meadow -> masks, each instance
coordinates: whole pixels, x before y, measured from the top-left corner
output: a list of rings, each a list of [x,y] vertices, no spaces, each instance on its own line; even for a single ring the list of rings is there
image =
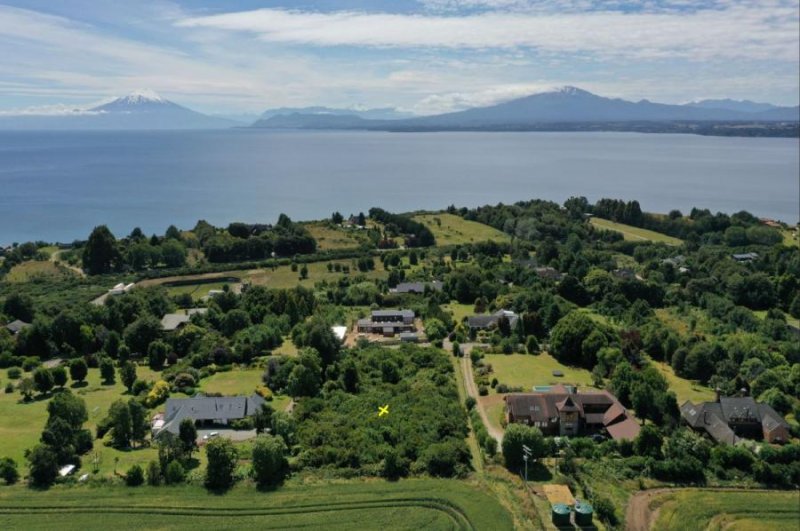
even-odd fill
[[[510,516],[497,501],[472,484],[454,480],[412,479],[395,482],[380,480],[304,484],[292,481],[275,491],[261,492],[249,485],[240,485],[222,495],[210,493],[198,486],[158,488],[145,487],[131,488],[104,485],[100,488],[90,486],[58,487],[42,492],[32,491],[22,486],[0,488],[0,509],[4,529],[23,530],[52,529],[54,517],[59,519],[59,529],[119,528],[130,529],[191,529],[210,528],[251,529],[356,529],[509,530],[513,528]]]
[[[653,231],[607,220],[602,218],[592,217],[589,222],[595,227],[604,230],[609,230],[621,233],[624,239],[630,241],[647,241],[662,242],[668,245],[678,246],[684,243],[680,239]]]
[[[510,236],[494,228],[484,224],[462,218],[453,214],[445,213],[436,214],[423,214],[414,216],[413,219],[427,226],[433,233],[438,246],[458,245],[492,240],[496,242],[510,242]]]
[[[796,529],[800,518],[800,495],[795,491],[753,491],[680,489],[660,495],[650,502],[651,509],[657,507],[659,511],[652,530],[660,531],[694,529],[716,529],[757,531],[762,530]]]
[[[484,363],[491,364],[494,371],[489,378],[497,378],[499,382],[513,387],[522,386],[528,393],[533,385],[552,385],[557,383],[570,384],[587,387],[592,385],[591,373],[585,369],[565,365],[559,362],[548,353],[544,352],[538,355],[516,354],[487,354],[484,359]],[[552,374],[555,369],[563,372],[564,377],[557,377]]]

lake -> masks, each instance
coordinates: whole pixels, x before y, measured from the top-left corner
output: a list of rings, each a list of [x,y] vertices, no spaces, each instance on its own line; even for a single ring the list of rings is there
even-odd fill
[[[468,207],[537,198],[561,202],[573,195],[584,195],[592,202],[602,197],[639,200],[645,211],[666,212],[675,207],[687,213],[693,206],[731,213],[744,209],[758,215],[797,223],[800,197],[800,152],[797,139],[704,137],[691,135],[608,133],[474,133],[286,132],[241,129],[216,131],[147,132],[0,132],[0,244],[30,240],[65,241],[86,238],[93,226],[106,223],[119,238],[138,226],[148,233],[163,233],[170,224],[190,229],[199,218],[222,226],[232,221],[274,222],[281,211],[298,220],[323,218],[337,210],[346,215],[379,206],[391,211],[444,208],[451,204]]]

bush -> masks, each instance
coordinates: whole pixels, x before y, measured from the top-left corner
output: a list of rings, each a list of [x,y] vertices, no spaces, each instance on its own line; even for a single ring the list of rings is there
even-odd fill
[[[5,392],[6,394],[10,394],[13,393],[14,389],[14,387],[13,383],[9,382],[8,382],[5,387]]]
[[[129,468],[126,474],[125,479],[126,485],[133,487],[142,485],[144,482],[144,474],[143,470],[140,465],[135,464]]]
[[[487,396],[489,391],[487,387],[483,385],[481,385],[478,390],[480,396]]]
[[[167,465],[164,477],[166,483],[171,485],[183,483],[185,480],[186,473],[184,468],[182,464],[177,460],[173,460]]]
[[[593,506],[598,518],[609,526],[616,526],[619,521],[613,504],[609,498],[602,496],[596,496],[593,501]]]
[[[8,457],[0,458],[0,477],[5,481],[7,485],[11,485],[17,482],[19,478],[19,474],[16,462],[12,459]]]
[[[206,446],[206,451],[208,462],[206,470],[205,485],[211,489],[226,489],[233,485],[234,479],[234,472],[238,456],[238,452],[229,439],[223,438],[217,438],[210,441]]]
[[[158,462],[153,460],[148,463],[146,475],[148,485],[155,486],[159,485],[161,482],[161,468]]]
[[[270,388],[265,386],[260,386],[256,388],[256,393],[260,396],[266,401],[273,401],[273,394]]]
[[[20,378],[22,374],[22,370],[18,367],[13,367],[8,369],[7,373],[9,379],[15,380]]]
[[[529,335],[526,341],[526,350],[528,354],[534,355],[539,354],[540,350],[539,342],[535,336]]]
[[[465,400],[465,405],[468,411],[471,411],[475,406],[477,402],[475,398],[470,396]]]
[[[170,386],[166,381],[160,380],[154,385],[145,398],[145,403],[148,408],[152,408],[164,402],[169,396]],[[137,386],[134,383],[134,388]]]
[[[281,483],[288,473],[289,467],[286,457],[287,448],[282,438],[269,435],[258,437],[253,447],[252,458],[252,474],[258,484],[262,487]]]

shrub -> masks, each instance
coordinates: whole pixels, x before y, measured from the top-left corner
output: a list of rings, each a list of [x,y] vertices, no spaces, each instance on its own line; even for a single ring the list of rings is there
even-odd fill
[[[6,394],[10,394],[13,393],[14,389],[14,386],[12,382],[8,382],[5,387],[5,392]]]
[[[170,385],[165,381],[159,380],[148,393],[145,399],[145,404],[150,408],[157,406],[164,402],[169,397]],[[136,387],[135,383],[133,387]]]
[[[22,370],[18,367],[13,367],[8,369],[7,373],[9,379],[15,380],[20,378],[22,374]]]
[[[140,465],[135,464],[129,468],[126,474],[125,479],[126,485],[133,487],[142,485],[144,482],[144,474],[143,470]]]
[[[475,406],[477,402],[475,398],[470,396],[465,400],[465,405],[468,411],[471,411]]]
[[[480,396],[487,396],[489,391],[487,387],[483,385],[481,385],[478,390]]]
[[[161,482],[161,468],[158,462],[152,459],[148,464],[146,473],[146,477],[148,485],[155,486],[159,485]]]
[[[526,350],[528,354],[534,355],[539,354],[540,350],[539,343],[536,337],[532,335],[529,335],[526,341]]]
[[[270,388],[265,386],[260,386],[256,388],[256,393],[267,401],[273,401],[273,394]]]
[[[619,522],[613,503],[610,499],[604,496],[596,496],[593,501],[593,507],[599,519],[603,522],[610,526],[616,526]]]
[[[0,458],[0,477],[5,481],[7,485],[11,485],[17,482],[19,478],[19,474],[16,462],[12,459],[8,457]]]
[[[234,472],[238,456],[238,452],[229,439],[223,438],[218,438],[210,441],[206,446],[206,451],[208,462],[206,470],[205,485],[211,489],[225,489],[231,487],[234,481]]]
[[[287,448],[282,438],[269,435],[257,437],[253,447],[252,458],[252,474],[259,486],[275,485],[281,483],[288,473],[289,467],[286,457]]]
[[[502,383],[498,383],[495,388],[497,392],[497,393],[502,394],[508,393],[509,392],[509,388],[506,384]]]
[[[164,477],[166,483],[172,485],[182,483],[184,482],[186,474],[185,470],[182,464],[177,460],[173,460],[167,465]]]

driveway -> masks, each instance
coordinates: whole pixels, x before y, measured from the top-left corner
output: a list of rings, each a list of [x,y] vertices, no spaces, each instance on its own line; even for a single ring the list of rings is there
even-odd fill
[[[256,430],[237,430],[221,428],[215,429],[201,429],[197,430],[198,437],[197,441],[200,445],[212,439],[204,440],[204,436],[209,435],[213,432],[219,433],[218,437],[222,437],[227,438],[235,442],[248,440],[256,437]]]

